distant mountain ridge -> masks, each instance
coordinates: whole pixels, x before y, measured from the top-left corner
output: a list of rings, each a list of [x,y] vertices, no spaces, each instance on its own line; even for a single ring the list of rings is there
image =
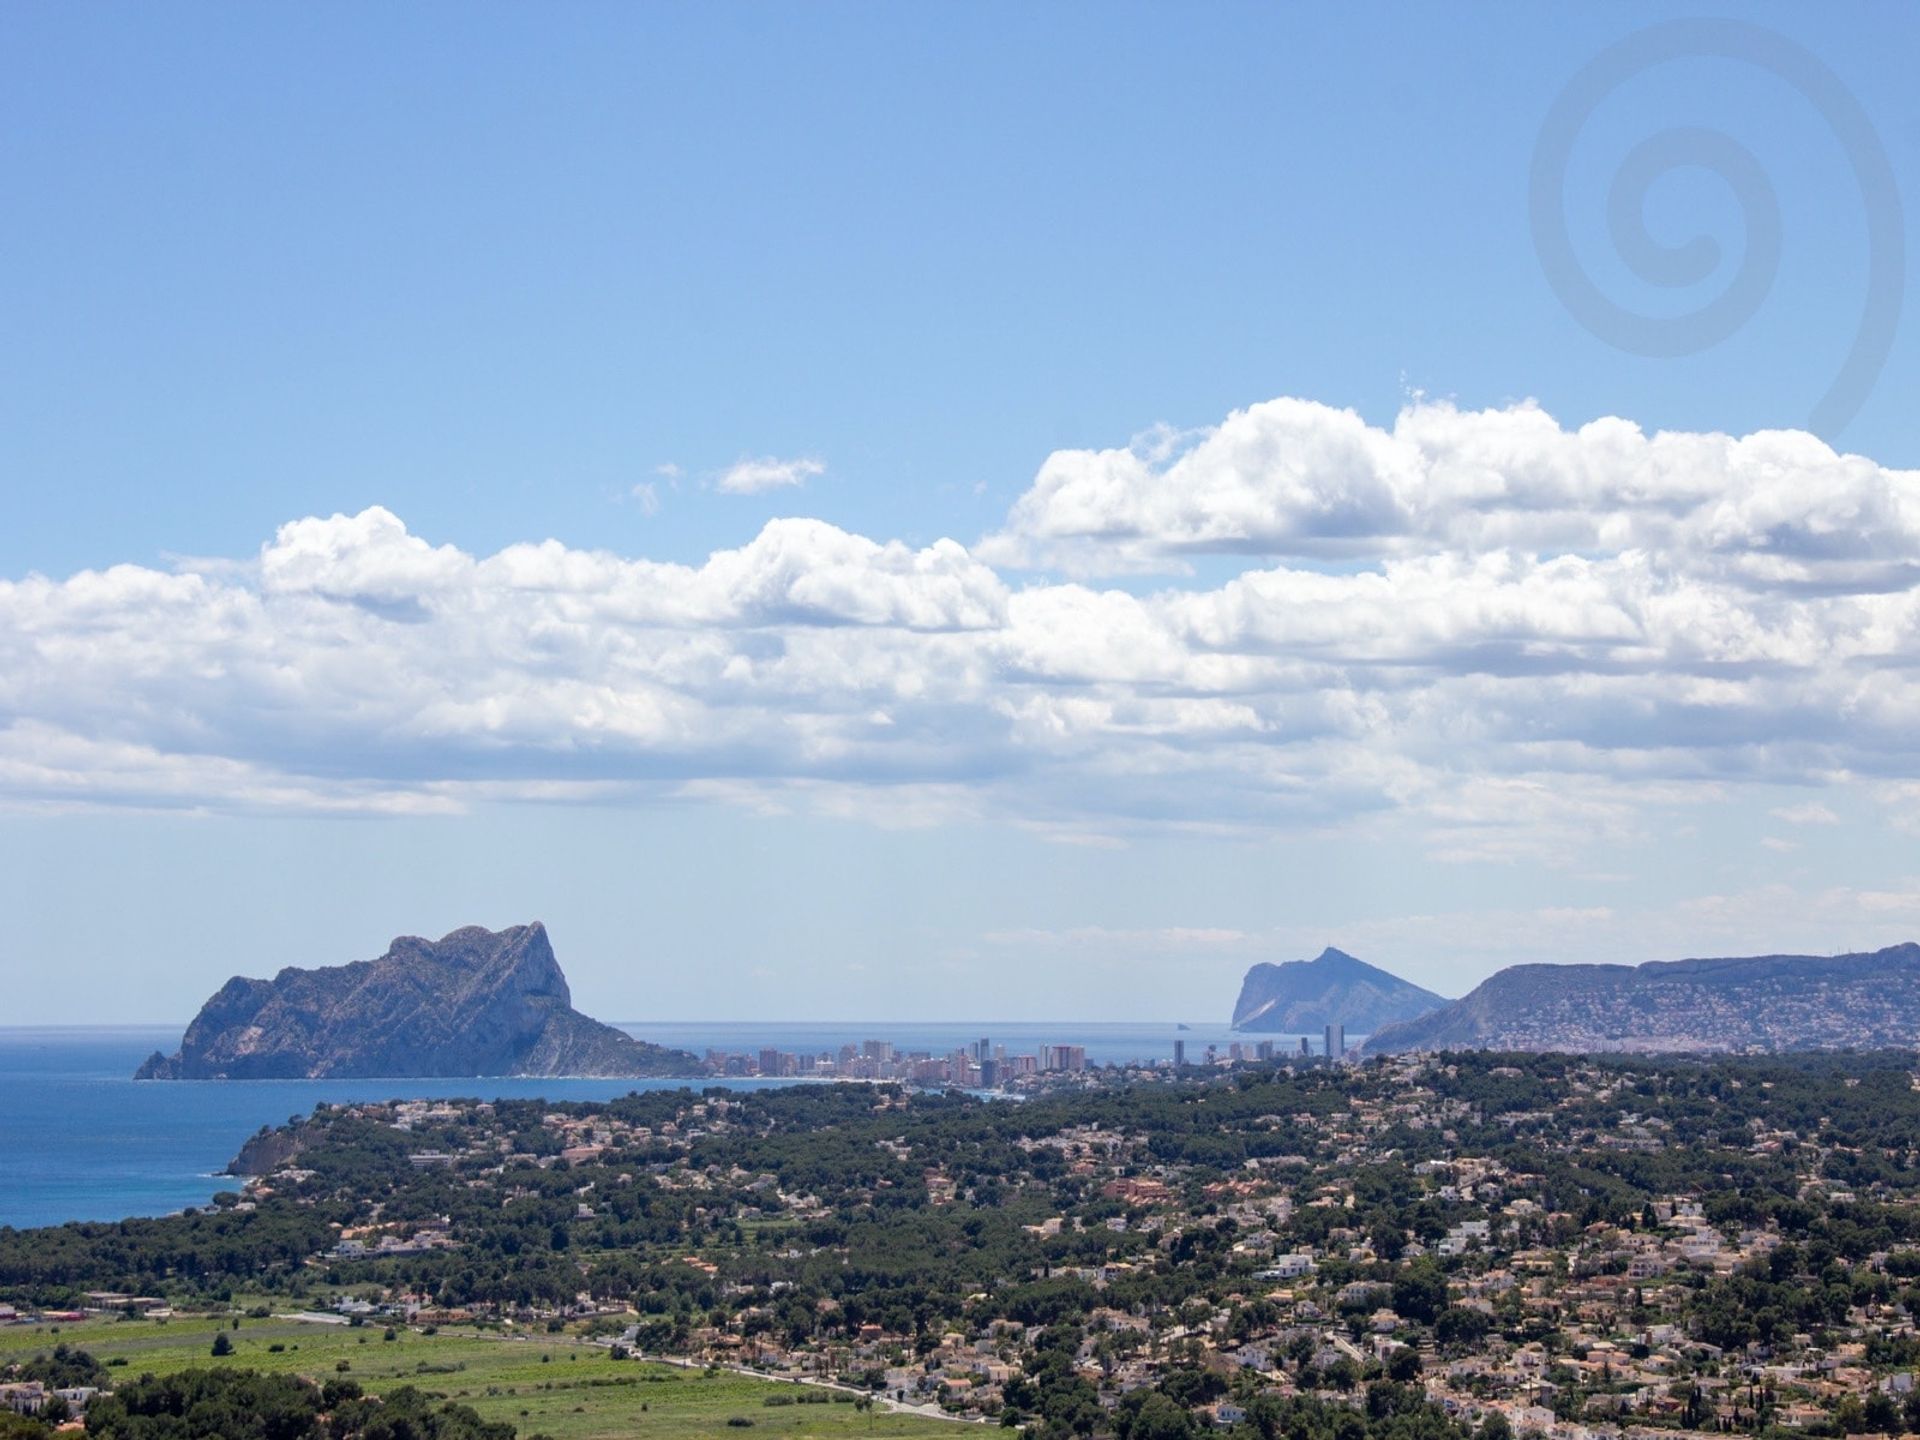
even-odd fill
[[[417,937],[398,937],[379,959],[307,970],[287,966],[270,981],[236,976],[211,997],[185,1032],[180,1052],[170,1058],[156,1051],[137,1071],[135,1079],[267,1079],[335,1077],[606,1076],[698,1075],[702,1071],[694,1055],[642,1042],[576,1011],[544,926],[536,922],[492,932],[478,926],[459,929],[434,942]]]
[[[1391,1022],[1407,1020],[1449,1003],[1444,998],[1330,946],[1312,961],[1255,964],[1246,974],[1231,1022],[1233,1029],[1258,1033],[1311,1033],[1335,1023],[1357,1034],[1368,1034]]]
[[[1650,962],[1638,966],[1525,964],[1501,970],[1459,1001],[1372,1034],[1364,1047],[1369,1053],[1464,1048],[1576,1052],[1773,1050],[1908,1047],[1920,1042],[1920,944],[1908,943],[1876,951],[1834,956],[1777,955]]]

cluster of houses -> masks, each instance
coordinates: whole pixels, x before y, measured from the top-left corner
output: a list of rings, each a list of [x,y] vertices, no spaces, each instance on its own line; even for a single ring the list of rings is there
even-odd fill
[[[83,1417],[90,1401],[101,1392],[98,1387],[64,1387],[50,1388],[38,1381],[0,1382],[0,1407],[19,1416],[41,1417],[57,1404],[58,1412],[67,1420],[77,1420]]]
[[[1236,1424],[1253,1394],[1356,1397],[1355,1379],[1382,1372],[1416,1376],[1433,1403],[1475,1424],[1499,1415],[1515,1433],[1565,1440],[1612,1440],[1650,1433],[1831,1427],[1841,1403],[1882,1396],[1904,1404],[1916,1384],[1912,1371],[1865,1364],[1868,1338],[1914,1340],[1914,1317],[1896,1302],[1855,1307],[1835,1335],[1796,1334],[1785,1344],[1726,1352],[1697,1336],[1686,1311],[1695,1286],[1765,1260],[1784,1240],[1772,1225],[1715,1224],[1698,1194],[1660,1197],[1636,1226],[1586,1225],[1543,1202],[1541,1176],[1518,1173],[1485,1156],[1461,1156],[1412,1166],[1423,1192],[1457,1214],[1437,1236],[1404,1235],[1389,1254],[1363,1229],[1334,1223],[1314,1246],[1290,1243],[1290,1221],[1299,1210],[1351,1211],[1356,1201],[1350,1180],[1323,1167],[1308,1173],[1284,1160],[1249,1166],[1248,1178],[1212,1184],[1196,1197],[1180,1167],[1153,1164],[1146,1136],[1086,1126],[1022,1142],[1061,1153],[1073,1174],[1102,1180],[1098,1193],[1126,1208],[1098,1222],[1111,1231],[1149,1235],[1165,1251],[1190,1229],[1233,1221],[1244,1277],[1202,1320],[1170,1308],[1101,1307],[1091,1315],[1078,1366],[1107,1404],[1193,1365],[1228,1378],[1228,1395],[1205,1410],[1218,1425]],[[864,1330],[843,1353],[746,1335],[751,1295],[732,1325],[694,1332],[699,1354],[789,1376],[860,1372],[897,1399],[931,1401],[954,1413],[993,1416],[1031,1357],[1027,1327],[980,1304],[929,1349],[923,1338]],[[1400,1061],[1403,1083],[1311,1122],[1355,1164],[1380,1160],[1369,1139],[1399,1125],[1440,1128],[1459,1118],[1458,1105],[1423,1089],[1423,1060]],[[1369,1278],[1330,1283],[1322,1271],[1393,1270],[1429,1254],[1446,1266],[1449,1307],[1486,1319],[1470,1343],[1439,1343],[1433,1329],[1393,1310],[1391,1283]],[[1642,1149],[1665,1145],[1663,1123],[1623,1108],[1615,1125],[1591,1139]],[[1049,1267],[1107,1288],[1151,1259]],[[1041,1243],[1080,1235],[1089,1222],[1065,1213],[1026,1227]],[[923,1172],[934,1203],[952,1203],[956,1182],[937,1163]],[[1576,1086],[1583,1100],[1621,1084],[1618,1074],[1596,1073]],[[1809,1172],[1809,1193],[1845,1196]],[[1754,1146],[1778,1148],[1779,1134],[1760,1131]],[[1542,1336],[1524,1344],[1503,1337],[1517,1332]]]
[[[1304,1395],[1357,1404],[1371,1376],[1420,1385],[1431,1402],[1475,1425],[1499,1416],[1514,1433],[1552,1440],[1633,1440],[1642,1435],[1832,1427],[1843,1406],[1908,1409],[1916,1377],[1885,1356],[1915,1353],[1915,1320],[1891,1284],[1820,1333],[1726,1351],[1703,1338],[1692,1306],[1701,1286],[1766,1262],[1787,1239],[1770,1223],[1735,1223],[1698,1193],[1661,1195],[1628,1223],[1594,1222],[1556,1207],[1546,1176],[1443,1142],[1405,1170],[1425,1218],[1416,1234],[1382,1222],[1366,1191],[1412,1130],[1446,1142],[1472,1108],[1435,1085],[1444,1060],[1411,1056],[1376,1068],[1334,1108],[1254,1120],[1253,1129],[1290,1127],[1303,1154],[1266,1154],[1226,1173],[1166,1161],[1153,1136],[1109,1121],[1029,1135],[1017,1142],[1039,1173],[1072,1179],[1060,1210],[1025,1226],[1036,1263],[1011,1281],[1078,1278],[1100,1298],[1083,1317],[1073,1369],[1109,1407],[1181,1370],[1210,1374],[1206,1419],[1235,1426],[1258,1395]],[[1018,1321],[988,1294],[956,1298],[938,1325],[920,1335],[826,1325],[804,1338],[768,1321],[788,1282],[760,1251],[747,1263],[716,1245],[677,1257],[710,1278],[725,1303],[689,1333],[680,1358],[745,1367],[781,1378],[846,1381],[963,1418],[991,1418],[1029,1398],[1041,1329]],[[602,1113],[545,1115],[538,1143],[486,1125],[488,1107],[431,1102],[356,1110],[417,1135],[416,1166],[449,1167],[511,1204],[516,1166],[604,1166],[573,1195],[578,1219],[591,1220],[609,1185],[643,1183],[698,1196],[718,1216],[805,1221],[833,1213],[817,1195],[784,1189],[774,1173],[695,1163],[696,1141],[731,1129],[741,1102],[710,1095],[647,1127]],[[1658,1152],[1671,1128],[1645,1110],[1618,1069],[1573,1071],[1569,1092],[1582,1114],[1612,1117],[1571,1137],[1546,1111],[1500,1117],[1541,1137],[1540,1147]],[[380,1314],[425,1325],[473,1319],[588,1323],[605,1336],[640,1318],[620,1300],[596,1294],[589,1266],[573,1303],[513,1311],[445,1308],[411,1291],[337,1301],[338,1317]],[[377,1210],[342,1231],[322,1260],[369,1260],[455,1245],[446,1219],[383,1224]],[[930,1206],[963,1204],[971,1180],[933,1147],[916,1148],[905,1131],[877,1145],[923,1181]],[[1126,1298],[1165,1291],[1127,1282],[1173,1266],[1203,1239],[1225,1258],[1217,1278],[1172,1304]],[[1753,1153],[1778,1156],[1789,1140],[1809,1199],[1822,1205],[1852,1197],[1821,1171],[1819,1144],[1756,1127]],[[135,1313],[163,1303],[143,1296],[89,1295],[94,1313]],[[1422,1301],[1396,1283],[1417,1268],[1445,1290]],[[253,1184],[256,1199],[299,1172],[283,1170]],[[1880,1253],[1868,1267],[1914,1269]]]
[[[1199,1367],[1227,1378],[1227,1396],[1205,1407],[1205,1416],[1223,1427],[1239,1422],[1251,1395],[1315,1394],[1336,1402],[1357,1399],[1357,1377],[1382,1372],[1415,1375],[1434,1404],[1476,1425],[1498,1414],[1515,1433],[1557,1440],[1630,1440],[1641,1434],[1828,1426],[1841,1400],[1884,1394],[1904,1402],[1916,1383],[1912,1371],[1885,1372],[1866,1364],[1866,1335],[1913,1336],[1913,1318],[1892,1308],[1850,1315],[1846,1340],[1819,1351],[1805,1334],[1780,1353],[1729,1353],[1690,1335],[1679,1317],[1688,1272],[1727,1273],[1780,1243],[1777,1232],[1745,1229],[1707,1244],[1695,1198],[1677,1195],[1660,1203],[1662,1229],[1653,1236],[1594,1226],[1569,1250],[1513,1243],[1528,1210],[1507,1205],[1494,1219],[1462,1222],[1447,1233],[1474,1258],[1449,1283],[1450,1304],[1489,1317],[1523,1315],[1549,1338],[1518,1344],[1491,1333],[1462,1355],[1392,1309],[1392,1285],[1367,1279],[1322,1285],[1315,1272],[1330,1252],[1277,1251],[1203,1317],[1181,1316],[1170,1307],[1094,1309],[1076,1359],[1079,1372],[1110,1406],[1135,1389],[1160,1383],[1172,1367]],[[955,1414],[993,1416],[1004,1402],[1006,1385],[1030,1363],[1033,1330],[986,1307],[974,1307],[966,1326],[947,1330],[930,1350],[911,1336],[866,1327],[838,1353],[708,1326],[691,1336],[696,1358],[746,1365],[775,1376],[864,1375],[896,1400],[932,1402]],[[1671,1263],[1637,1279],[1616,1262],[1647,1253]],[[1068,1270],[1104,1288],[1130,1268],[1123,1265]],[[1357,1234],[1334,1234],[1344,1256],[1367,1247]],[[1061,1216],[1038,1228],[1044,1235],[1071,1232],[1073,1223]],[[1243,1313],[1257,1300],[1270,1320],[1249,1327]],[[1394,1357],[1405,1350],[1418,1362],[1396,1371]],[[1180,1233],[1180,1219],[1162,1228],[1169,1240]]]

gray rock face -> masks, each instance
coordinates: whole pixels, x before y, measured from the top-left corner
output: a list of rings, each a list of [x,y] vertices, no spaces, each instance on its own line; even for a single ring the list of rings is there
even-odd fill
[[[1773,956],[1652,962],[1640,965],[1524,964],[1499,971],[1462,999],[1429,1014],[1378,1032],[1365,1045],[1369,1053],[1460,1048],[1587,1053],[1625,1050],[1659,1052],[1909,1047],[1920,1028],[1920,945],[1910,943],[1873,952],[1836,956]]]
[[[305,1148],[301,1130],[294,1128],[264,1128],[247,1141],[223,1173],[238,1177],[265,1176],[282,1164],[296,1157]]]
[[[170,1058],[155,1052],[136,1074],[139,1079],[250,1079],[335,1077],[594,1076],[694,1075],[700,1072],[695,1056],[638,1041],[575,1010],[543,925],[537,922],[496,932],[466,927],[433,942],[417,937],[398,937],[380,959],[311,970],[285,968],[270,981],[236,976],[209,1000],[186,1031],[180,1052]]]
[[[1253,1032],[1311,1034],[1330,1024],[1340,1024],[1355,1035],[1370,1033],[1391,1022],[1408,1019],[1449,1003],[1442,997],[1331,947],[1312,961],[1256,964],[1248,971],[1231,1021],[1234,1029]]]

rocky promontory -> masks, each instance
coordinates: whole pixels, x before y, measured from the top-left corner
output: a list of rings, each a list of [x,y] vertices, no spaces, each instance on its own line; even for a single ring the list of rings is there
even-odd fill
[[[1310,1035],[1328,1025],[1339,1025],[1356,1034],[1367,1034],[1396,1021],[1413,1018],[1447,1004],[1445,998],[1330,946],[1313,960],[1255,964],[1247,973],[1230,1023],[1238,1031]]]
[[[493,932],[476,926],[456,930],[437,941],[401,936],[377,959],[321,969],[284,968],[270,980],[235,977],[210,998],[185,1033],[180,1051],[171,1057],[156,1052],[138,1070],[135,1079],[241,1079],[526,1076],[691,1076],[703,1073],[695,1056],[641,1041],[576,1011],[544,926],[537,922]]]

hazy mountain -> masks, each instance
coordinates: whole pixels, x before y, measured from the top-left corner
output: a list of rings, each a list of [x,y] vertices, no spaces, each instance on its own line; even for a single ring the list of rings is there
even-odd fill
[[[475,926],[456,930],[435,943],[418,937],[399,937],[379,959],[310,970],[285,968],[271,980],[235,977],[207,1002],[185,1033],[180,1053],[169,1058],[156,1051],[135,1076],[146,1079],[386,1077],[693,1075],[701,1072],[694,1056],[642,1042],[572,1009],[569,989],[541,923],[491,932]]]
[[[1368,1052],[1470,1048],[1587,1052],[1619,1050],[1688,1051],[1911,1046],[1920,1035],[1920,946],[1910,943],[1873,952],[1832,957],[1783,955],[1645,963],[1639,966],[1526,964],[1499,971],[1461,1000],[1371,1035]]]
[[[1272,1033],[1310,1033],[1338,1023],[1354,1034],[1368,1034],[1391,1022],[1408,1019],[1449,1003],[1442,997],[1329,946],[1315,960],[1257,964],[1248,971],[1232,1016],[1233,1029]]]

